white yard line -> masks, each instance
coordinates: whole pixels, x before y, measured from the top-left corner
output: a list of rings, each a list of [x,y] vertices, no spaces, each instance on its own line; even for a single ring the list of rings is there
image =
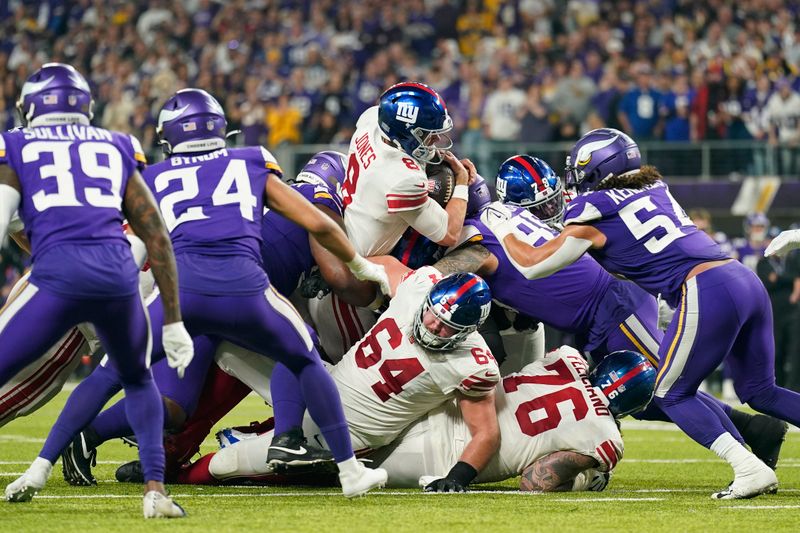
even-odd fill
[[[796,509],[800,508],[800,505],[744,505],[740,506],[728,506],[722,507],[726,509],[741,510],[756,510],[763,509],[767,510],[772,509]]]
[[[325,492],[315,491],[311,492],[294,491],[290,492],[262,493],[220,493],[198,494],[170,494],[176,499],[203,498],[240,498],[263,497],[267,498],[284,497],[335,497],[342,498],[341,492],[335,491]],[[369,493],[369,497],[382,496],[395,496],[453,497],[475,495],[496,495],[526,497],[532,497],[541,496],[541,494],[520,492],[520,491],[472,491],[460,494],[448,493],[433,493],[398,491],[378,491]],[[555,499],[549,500],[558,503],[563,502],[567,503],[582,502],[615,502],[626,501],[633,502],[640,501],[644,502],[663,501],[665,498],[646,497],[642,498],[634,497],[625,497],[621,498],[607,497],[593,498],[573,498]],[[140,495],[44,495],[36,495],[36,499],[140,499]]]

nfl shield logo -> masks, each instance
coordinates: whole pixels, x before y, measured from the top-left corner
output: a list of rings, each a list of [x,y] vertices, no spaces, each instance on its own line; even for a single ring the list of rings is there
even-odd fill
[[[75,95],[69,95],[67,100],[69,105],[69,106],[74,107],[77,103],[77,96]]]
[[[208,120],[206,123],[207,130],[212,131],[214,128],[214,124],[213,120]]]

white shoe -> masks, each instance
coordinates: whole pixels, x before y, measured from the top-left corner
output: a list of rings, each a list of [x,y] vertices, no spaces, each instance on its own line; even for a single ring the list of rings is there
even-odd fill
[[[49,461],[39,458],[37,458],[24,474],[8,485],[5,489],[5,499],[9,502],[26,502],[31,500],[36,493],[43,489],[49,477],[52,470],[52,465]]]
[[[388,479],[388,474],[386,470],[379,468],[373,469],[367,468],[359,462],[358,467],[355,471],[347,471],[339,473],[339,478],[344,496],[350,498],[364,495],[370,490],[376,488],[382,488],[386,483]]]
[[[181,506],[176,503],[169,497],[156,491],[149,491],[144,495],[143,504],[143,508],[144,518],[181,518],[186,516],[186,513]]]
[[[767,466],[762,464],[762,468],[757,469],[750,473],[743,475],[737,475],[732,483],[725,489],[719,492],[712,494],[712,499],[749,499],[774,490],[778,488],[778,480],[773,470]]]

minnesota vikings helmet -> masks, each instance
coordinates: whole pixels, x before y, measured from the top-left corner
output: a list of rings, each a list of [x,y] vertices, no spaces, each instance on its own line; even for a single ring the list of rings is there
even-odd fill
[[[480,277],[471,273],[456,273],[443,278],[432,287],[415,318],[413,325],[414,339],[427,350],[444,351],[452,350],[478,328],[488,316],[491,306],[491,294],[488,284]],[[424,316],[429,309],[443,323],[455,331],[453,335],[445,338],[430,332],[423,322]]]
[[[544,223],[551,225],[560,223],[565,209],[565,202],[561,181],[551,167],[541,159],[527,155],[517,155],[506,160],[501,165],[496,178],[496,186],[498,198],[503,203],[524,207]]]
[[[322,184],[338,192],[346,176],[347,168],[347,156],[340,152],[329,150],[316,153],[306,164],[300,171],[295,179],[296,182],[303,182],[315,184],[315,185]]]
[[[492,202],[490,190],[486,181],[482,176],[478,175],[471,185],[469,185],[466,216],[467,218],[475,216],[479,213],[488,205]]]
[[[71,65],[59,63],[47,63],[31,75],[23,85],[16,107],[23,126],[33,127],[74,123],[88,125],[93,117],[93,101],[87,80]]]
[[[744,220],[743,226],[744,228],[744,233],[748,240],[759,243],[764,241],[768,237],[768,233],[770,226],[770,220],[764,213],[756,212],[747,215]]]
[[[438,162],[442,159],[438,151],[449,149],[453,143],[445,134],[453,128],[452,120],[449,115],[444,101],[436,91],[421,83],[406,82],[393,85],[382,94],[379,101],[378,120],[380,129],[392,144],[409,155],[421,162]]]
[[[193,88],[179,90],[165,102],[158,116],[156,132],[166,154],[201,152],[224,148],[226,146],[227,124],[223,109],[217,100],[204,90]]]
[[[643,410],[650,401],[654,393],[657,371],[647,359],[638,352],[623,350],[610,353],[591,371],[588,377],[593,386],[600,388],[609,401],[609,409],[617,419]]]
[[[638,171],[641,165],[641,156],[637,143],[630,137],[621,131],[610,128],[594,129],[582,136],[574,146],[570,154],[567,158],[565,178],[567,187],[575,187],[580,194],[594,188],[604,180],[612,176],[619,176]]]

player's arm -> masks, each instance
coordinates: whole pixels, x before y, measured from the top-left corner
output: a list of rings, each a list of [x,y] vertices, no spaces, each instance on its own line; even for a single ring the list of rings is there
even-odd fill
[[[556,492],[571,491],[576,476],[585,470],[598,467],[600,463],[592,457],[571,451],[558,451],[541,458],[524,469],[521,476],[520,485],[520,491],[549,492]]]
[[[590,248],[600,249],[605,245],[606,239],[605,235],[591,225],[576,224],[568,225],[557,237],[539,246],[534,247],[518,239],[513,233],[514,227],[509,220],[487,217],[488,224],[497,237],[508,257],[518,270],[528,279],[535,279],[545,277],[552,274],[577,261]]]
[[[496,416],[494,391],[483,397],[471,397],[458,392],[458,399],[459,407],[472,437],[456,463],[445,477],[433,481],[425,487],[425,491],[432,492],[464,492],[469,484],[487,464],[500,445],[500,431]]]
[[[379,293],[373,283],[356,279],[344,263],[314,238],[310,234],[309,241],[311,252],[323,278],[329,287],[346,303],[359,307],[367,307],[376,303],[376,297]],[[341,217],[325,205],[315,204],[315,207],[343,228],[343,222]]]
[[[21,185],[15,171],[8,164],[0,164],[0,243],[4,241],[10,224],[14,214],[17,210],[21,200]]]
[[[405,222],[423,235],[440,245],[448,247],[456,245],[460,236],[466,214],[468,194],[468,187],[471,177],[476,175],[474,166],[469,160],[459,161],[451,152],[444,152],[445,160],[454,172],[456,185],[452,196],[444,209],[430,198],[419,208],[411,210],[401,210],[397,212]]]
[[[469,272],[484,276],[490,275],[494,273],[498,266],[498,262],[496,258],[487,248],[480,244],[476,243],[467,243],[467,244],[447,254],[433,265],[436,268],[446,276],[453,273],[462,272]]]
[[[274,173],[269,173],[266,185],[267,205],[279,214],[302,227],[312,235],[316,241],[332,253],[347,266],[357,279],[379,282],[382,292],[389,293],[389,286],[385,272],[377,265],[371,263],[358,254],[342,229],[330,218],[317,209],[300,194],[284,183]]]

